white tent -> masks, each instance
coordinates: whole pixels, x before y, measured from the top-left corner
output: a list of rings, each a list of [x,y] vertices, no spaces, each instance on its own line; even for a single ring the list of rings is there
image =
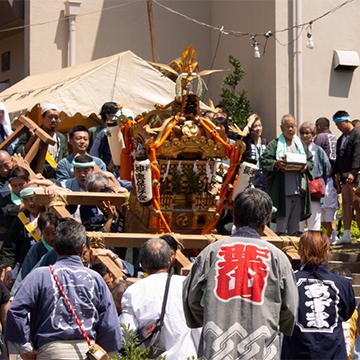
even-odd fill
[[[164,105],[172,101],[175,95],[175,83],[166,77],[162,77],[160,72],[130,51],[126,51],[115,55],[75,66],[36,75],[29,76],[4,91],[0,93],[0,100],[6,106],[11,118],[30,111],[38,102],[42,106],[47,103],[54,103],[70,117],[79,112],[84,118],[92,113],[98,114],[103,103],[110,101],[114,101],[123,106],[132,110],[135,116],[141,112],[153,109],[156,102]]]

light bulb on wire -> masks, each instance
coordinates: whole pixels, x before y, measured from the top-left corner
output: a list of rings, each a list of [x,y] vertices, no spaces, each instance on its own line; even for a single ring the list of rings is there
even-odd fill
[[[313,48],[314,50],[315,45],[313,39],[312,40],[312,36],[309,32],[307,35],[307,42],[306,47],[312,50]]]
[[[249,39],[253,40],[253,44],[252,45],[254,49],[254,57],[258,59],[259,59],[261,55],[260,56],[260,52],[259,49],[258,44],[255,38],[255,35],[254,35]]]
[[[260,53],[258,45],[256,41],[254,43],[254,54],[255,58],[260,58]]]
[[[307,48],[312,49],[314,49],[315,46],[314,41],[313,42],[311,31],[312,33],[312,20],[307,27],[306,29],[307,31],[307,45],[306,43]]]

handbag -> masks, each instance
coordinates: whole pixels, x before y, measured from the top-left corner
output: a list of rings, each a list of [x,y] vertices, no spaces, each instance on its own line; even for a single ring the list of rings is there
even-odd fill
[[[151,321],[139,330],[138,334],[140,345],[143,350],[150,349],[150,351],[147,355],[147,358],[152,359],[157,359],[162,353],[166,351],[165,342],[164,330],[163,323],[170,284],[171,274],[168,274],[167,280],[165,288],[164,297],[162,305],[162,309],[160,319]]]
[[[310,192],[311,196],[318,197],[316,198],[321,198],[325,196],[323,181],[323,179],[321,178],[316,178],[318,179],[309,180],[309,184]]]
[[[53,265],[49,265],[51,271],[55,280],[56,284],[58,285],[60,292],[63,296],[71,312],[75,319],[77,324],[80,328],[81,332],[83,335],[88,344],[89,348],[88,353],[87,351],[85,360],[107,360],[108,358],[108,354],[103,348],[96,344],[92,345],[90,340],[84,329],[83,325],[81,321],[77,316],[68,298],[63,290],[63,289],[56,275],[52,266]]]

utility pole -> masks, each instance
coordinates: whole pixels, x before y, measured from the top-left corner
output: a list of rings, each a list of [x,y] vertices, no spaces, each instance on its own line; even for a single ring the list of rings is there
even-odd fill
[[[152,58],[153,62],[158,62],[157,56],[155,39],[154,26],[153,19],[152,4],[152,0],[147,0],[148,15],[149,21],[150,36],[152,52]]]

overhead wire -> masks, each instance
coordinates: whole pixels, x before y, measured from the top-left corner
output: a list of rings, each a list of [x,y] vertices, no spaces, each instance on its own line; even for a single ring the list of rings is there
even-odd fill
[[[53,19],[55,20],[50,20],[39,23],[24,25],[14,27],[0,30],[0,33],[7,32],[15,30],[23,29],[32,27],[37,26],[45,25],[51,23],[56,23],[60,21],[68,20],[68,17],[62,17],[64,18]],[[122,4],[120,4],[94,11],[77,15],[77,18],[90,15],[97,13],[106,11],[121,7],[140,2],[142,2],[145,0],[135,0]]]
[[[283,44],[273,35],[275,34],[284,32],[292,30],[301,27],[303,32],[303,27],[307,25],[312,24],[317,21],[337,11],[349,3],[350,3],[356,0],[347,0],[340,4],[314,19],[304,23],[295,25],[283,29],[271,31],[269,36],[269,30],[265,33],[255,33],[245,32],[233,30],[225,30],[228,35],[240,37],[244,36],[255,37],[263,36],[268,38],[270,36],[274,36],[277,42],[283,46],[290,45],[297,40],[297,38],[291,41],[287,44]],[[200,25],[205,26],[214,30],[219,31],[224,28],[221,28],[199,21],[179,12],[168,7],[162,4],[155,0],[151,0],[156,4],[161,7],[175,14],[184,18],[189,21],[191,21]]]

